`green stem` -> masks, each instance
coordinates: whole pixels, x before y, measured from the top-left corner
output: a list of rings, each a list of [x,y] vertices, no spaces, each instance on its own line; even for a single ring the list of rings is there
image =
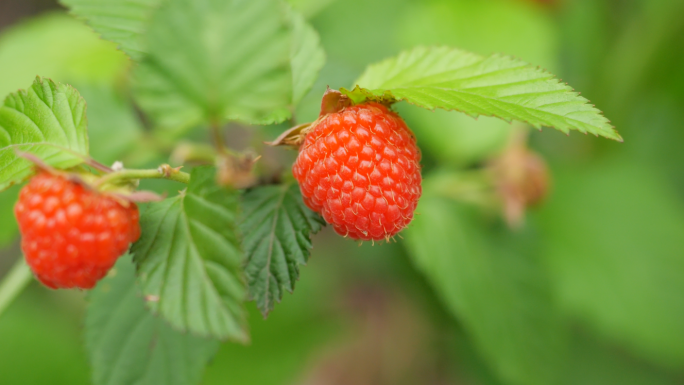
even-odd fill
[[[0,316],[3,312],[31,281],[32,275],[29,267],[25,262],[22,256],[18,260],[0,283]]]
[[[423,188],[434,192],[443,197],[455,200],[460,202],[473,204],[488,209],[498,207],[498,198],[496,194],[494,181],[489,173],[484,169],[479,170],[455,172],[446,171],[436,172],[429,178],[425,180]]]
[[[105,184],[123,180],[144,179],[166,179],[186,184],[190,182],[190,174],[177,170],[167,165],[163,165],[156,169],[148,169],[140,170],[134,169],[117,171],[107,174],[100,178],[96,184],[100,186]]]

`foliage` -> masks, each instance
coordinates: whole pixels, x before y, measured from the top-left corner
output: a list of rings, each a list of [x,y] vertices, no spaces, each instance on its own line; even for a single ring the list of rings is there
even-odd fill
[[[106,166],[123,159],[127,172],[156,168],[167,161],[183,170],[169,168],[139,186],[163,193],[163,200],[141,205],[142,237],[88,296],[84,333],[87,358],[78,355],[74,315],[83,302],[78,296],[30,288],[0,321],[1,356],[11,349],[22,360],[39,362],[56,375],[54,383],[85,384],[86,360],[91,364],[92,384],[198,384],[209,364],[205,383],[286,383],[323,378],[343,366],[354,383],[357,368],[381,368],[378,383],[429,382],[520,385],[629,384],[678,384],[684,372],[682,278],[683,253],[680,240],[684,225],[680,142],[684,80],[681,74],[681,5],[676,1],[650,2],[639,0],[621,8],[607,0],[578,0],[546,8],[530,1],[350,0],[345,2],[298,0],[60,0],[73,16],[95,32],[65,16],[51,13],[0,34],[0,92],[12,92],[0,107],[0,191],[0,214],[10,219],[19,184],[32,174],[33,165],[14,151],[20,148],[58,169],[107,176]],[[324,220],[304,205],[298,187],[288,176],[292,155],[260,145],[303,117],[315,119],[326,84],[339,89],[357,103],[374,98],[393,105],[414,131],[423,153],[424,192],[414,220],[395,245],[357,245],[322,231]],[[516,229],[501,222],[502,190],[490,166],[521,137],[546,160],[553,179],[553,194]],[[624,144],[550,132],[527,136],[527,126],[579,131],[621,141],[621,136],[601,112],[561,80],[536,64],[561,75],[602,107],[629,140]],[[16,382],[12,374],[29,370],[6,357],[0,361],[3,383],[45,383],[39,373],[27,373]],[[14,221],[0,220],[0,247],[11,247],[18,236]],[[383,363],[371,361],[356,349],[383,352]],[[404,310],[396,317],[387,298],[399,298]],[[230,184],[246,174],[255,182],[247,188]],[[168,175],[187,171],[188,184],[181,185]],[[264,157],[255,162],[245,145]],[[301,280],[299,267],[309,263]]]
[[[566,85],[557,80],[552,74],[517,59],[496,54],[486,57],[447,47],[427,48],[419,47],[371,66],[356,82],[357,88],[344,92],[357,102],[370,98],[388,98],[392,100],[404,100],[421,107],[429,109],[440,108],[465,112],[475,117],[482,115],[525,122],[537,128],[542,126],[553,127],[567,133],[572,129],[621,141],[621,138],[600,112]]]
[[[29,161],[18,156],[17,151],[29,152],[37,156],[45,162],[56,167],[66,168],[78,165],[88,153],[87,122],[85,111],[86,107],[84,101],[76,90],[68,85],[55,83],[51,80],[38,77],[30,88],[8,95],[0,109],[0,190],[22,181],[31,174],[33,165]]]
[[[132,249],[137,266],[142,290],[152,311],[161,315],[173,326],[187,332],[224,339],[229,338],[241,341],[247,340],[242,302],[245,296],[244,280],[241,271],[243,256],[240,245],[236,214],[238,196],[236,191],[228,192],[214,183],[215,173],[214,168],[195,168],[188,189],[174,198],[151,204],[141,219],[142,236]]]
[[[298,186],[292,182],[281,186],[268,186],[254,189],[246,193],[243,199],[243,212],[240,226],[244,235],[243,244],[247,258],[245,272],[248,278],[250,295],[265,317],[272,310],[276,301],[280,302],[284,290],[292,293],[296,282],[299,278],[299,265],[306,265],[312,245],[309,235],[319,231],[324,223],[321,217],[304,205]]]
[[[62,4],[69,8],[72,14],[79,18],[84,20],[105,39],[115,42],[119,48],[132,58],[137,60],[144,56],[147,51],[142,32],[144,31],[154,11],[160,4],[161,0],[140,0],[123,2],[115,0],[61,0]]]
[[[268,124],[280,122],[290,117],[290,110],[311,86],[324,60],[315,31],[297,14],[290,11],[279,0],[241,1],[225,1],[205,0],[189,2],[181,0],[169,0],[163,4],[150,23],[147,37],[150,53],[145,56],[136,72],[136,95],[141,106],[161,126],[174,128],[205,124],[220,124],[227,120],[237,120],[249,123]]]
[[[129,258],[125,257],[119,261],[110,275],[99,283],[89,296],[91,302],[86,318],[85,344],[90,355],[93,368],[93,379],[95,383],[112,385],[127,384],[185,384],[198,382],[206,364],[218,350],[219,345],[217,341],[200,338],[174,330],[162,320],[156,318],[145,309],[145,304],[135,285],[135,269]]]

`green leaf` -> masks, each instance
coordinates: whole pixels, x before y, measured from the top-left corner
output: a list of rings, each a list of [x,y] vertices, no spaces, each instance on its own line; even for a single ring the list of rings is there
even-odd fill
[[[623,344],[626,348],[656,364],[682,369],[684,363],[684,310],[684,302],[681,295],[684,291],[684,205],[657,169],[650,168],[625,156],[578,169],[558,170],[555,174],[554,188],[555,192],[541,213],[544,247],[543,260],[547,267],[560,302],[566,312],[583,321],[593,330]]]
[[[446,47],[425,48],[418,47],[392,58],[370,66],[356,82],[356,88],[351,91],[341,89],[357,103],[371,97],[389,100],[405,100],[420,107],[431,109],[439,108],[464,112],[475,117],[480,115],[493,116],[509,121],[514,120],[528,123],[537,128],[544,126],[555,128],[565,133],[574,130],[623,141],[605,117],[584,98],[546,71],[514,58],[496,54],[486,57],[460,50]]]
[[[202,167],[193,170],[188,188],[178,196],[158,203],[151,203],[141,218],[142,237],[131,247],[139,274],[139,280],[143,293],[149,298],[148,305],[152,310],[167,319],[173,327],[199,335],[242,341],[248,340],[243,305],[245,287],[242,270],[243,254],[240,248],[237,223],[238,193],[218,186],[214,182],[216,172],[214,168]]]
[[[115,42],[119,48],[135,60],[140,60],[146,51],[142,37],[154,11],[160,4],[161,0],[59,0],[62,4],[68,7],[73,15],[83,20],[105,39]]]
[[[49,79],[37,77],[32,86],[27,90],[21,90],[8,96],[0,108],[0,191],[16,183],[20,182],[33,173],[33,163],[16,155],[17,150],[34,154],[48,164],[58,168],[68,168],[82,163],[84,158],[88,156],[88,144],[86,110],[86,103],[76,90],[71,86],[54,82]]]
[[[178,385],[199,384],[205,366],[217,351],[220,345],[218,341],[200,338],[174,330],[162,320],[155,317],[146,310],[143,298],[139,295],[135,281],[135,269],[129,258],[123,257],[107,277],[100,282],[90,294],[90,304],[86,314],[85,342],[93,370],[93,384],[98,385],[155,385],[159,384]]]
[[[204,124],[221,124],[227,120],[236,120],[257,124],[280,122],[290,117],[292,108],[312,85],[324,61],[316,32],[281,0],[220,1],[216,0],[169,0],[163,4],[153,19],[149,29],[148,44],[150,53],[136,70],[137,85],[136,94],[141,107],[162,127],[180,128]]]
[[[299,265],[306,265],[312,245],[310,235],[320,230],[324,224],[322,218],[307,207],[303,202],[299,188],[295,182],[281,185],[256,188],[249,191],[243,196],[243,213],[240,225],[244,238],[242,244],[247,257],[246,273],[249,286],[250,297],[256,302],[263,315],[267,316],[277,302],[281,301],[285,289],[291,294],[299,277]]]
[[[425,275],[450,313],[461,322],[479,352],[501,380],[507,384],[530,385],[545,385],[557,383],[567,354],[566,328],[554,307],[543,273],[535,258],[536,250],[528,234],[509,235],[507,229],[489,229],[481,219],[481,213],[434,195],[427,189],[417,208],[418,215],[404,232],[408,249],[415,264]]]
[[[310,25],[306,21],[302,15],[293,11],[288,12],[292,25],[292,41],[290,59],[292,75],[292,105],[299,103],[315,82],[318,74],[325,63],[325,53],[320,45],[320,39],[315,29]]]

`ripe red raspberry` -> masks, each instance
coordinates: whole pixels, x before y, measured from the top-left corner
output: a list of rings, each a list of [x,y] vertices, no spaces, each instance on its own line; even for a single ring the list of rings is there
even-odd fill
[[[354,239],[369,240],[388,239],[406,227],[411,220],[421,193],[420,153],[414,136],[401,118],[381,103],[368,102],[343,109],[339,112],[331,113],[321,118],[307,133],[293,168],[294,176],[299,183],[306,205],[313,210],[321,213],[326,221],[332,224],[336,232]]]
[[[15,207],[15,213],[22,236],[22,250],[29,265],[38,279],[47,286],[54,289],[78,287],[84,289],[90,289],[106,274],[120,256],[126,252],[130,243],[136,241],[140,235],[138,207],[133,203],[125,207],[113,198],[91,190],[80,184],[43,171],[33,178],[21,191],[19,199]]]

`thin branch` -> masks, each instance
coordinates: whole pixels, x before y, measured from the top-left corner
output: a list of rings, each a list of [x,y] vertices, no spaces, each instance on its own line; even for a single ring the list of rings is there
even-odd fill
[[[17,261],[0,283],[0,316],[6,309],[31,281],[32,275],[30,268],[25,262],[23,256]]]
[[[163,165],[156,169],[145,169],[141,170],[133,169],[125,169],[120,171],[116,171],[105,175],[98,180],[95,184],[96,187],[101,186],[107,183],[111,183],[117,181],[140,179],[166,179],[186,184],[190,182],[190,174],[180,171],[180,168],[173,168],[168,165]]]

